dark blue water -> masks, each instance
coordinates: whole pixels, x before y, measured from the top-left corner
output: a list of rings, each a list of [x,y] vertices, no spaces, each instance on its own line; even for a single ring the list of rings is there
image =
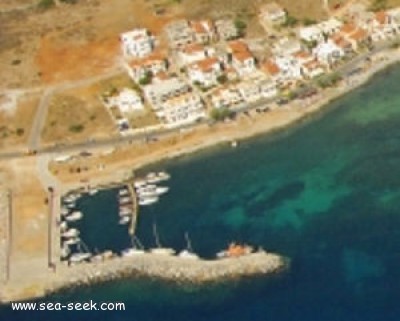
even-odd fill
[[[141,210],[137,234],[146,247],[154,246],[152,226],[156,222],[162,245],[185,248],[184,232],[189,233],[195,251],[209,257],[233,240],[259,245],[292,258],[291,272],[275,280],[262,279],[221,285],[205,289],[176,286],[148,280],[127,280],[80,289],[52,296],[48,300],[76,301],[92,299],[98,301],[121,301],[126,303],[127,312],[56,313],[12,313],[7,307],[0,312],[0,320],[31,320],[33,315],[44,319],[75,320],[93,319],[100,320],[171,320],[212,321],[229,320],[252,321],[262,320],[283,321],[400,321],[400,90],[400,68],[396,67],[377,76],[372,83],[335,102],[323,116],[272,138],[263,136],[241,144],[237,149],[217,148],[157,165],[155,169],[166,169],[173,177],[168,183],[172,190],[154,206]],[[101,212],[85,234],[86,242],[101,249],[124,246],[129,241],[125,230],[121,228],[120,235],[116,237],[115,214],[112,203],[106,208],[100,197],[112,197],[112,193],[99,194],[99,205],[92,201],[93,213]]]

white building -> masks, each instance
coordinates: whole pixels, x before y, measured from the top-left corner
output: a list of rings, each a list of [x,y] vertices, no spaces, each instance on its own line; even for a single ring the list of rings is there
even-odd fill
[[[315,25],[319,28],[323,35],[329,36],[339,31],[343,24],[344,23],[335,18],[329,18],[331,19],[322,22],[317,25]]]
[[[231,40],[236,38],[239,36],[238,31],[232,20],[226,19],[216,20],[215,25],[216,30],[218,37],[222,40]]]
[[[172,98],[166,101],[163,105],[162,109],[158,114],[166,123],[172,127],[178,126],[184,124],[194,122],[202,118],[206,117],[204,105],[199,95],[191,93],[185,93],[185,94]]]
[[[313,50],[313,54],[320,62],[329,66],[334,63],[336,62],[345,56],[345,53],[342,48],[335,43],[335,42],[330,39],[329,40],[325,42],[320,44],[315,48]]]
[[[250,51],[247,45],[242,41],[232,41],[228,43],[229,48],[229,52],[231,55],[232,61],[231,59],[232,66],[240,76],[244,76],[248,75],[252,73],[256,70],[256,61],[254,57]]]
[[[149,102],[154,110],[162,109],[162,105],[168,100],[174,97],[179,96],[190,91],[191,89],[188,84],[177,78],[170,78],[144,87],[143,90],[145,97]]]
[[[259,17],[262,24],[279,24],[285,22],[287,14],[285,10],[275,2],[274,2],[267,4],[263,5],[260,9],[260,13]]]
[[[122,49],[123,53],[125,57],[144,57],[152,52],[154,48],[154,37],[150,35],[147,29],[134,29],[134,30],[127,32],[121,34],[120,37]]]
[[[213,23],[211,20],[204,20],[200,21],[191,21],[190,24],[191,29],[192,27],[194,39],[197,43],[202,44],[210,43],[211,41],[215,40],[216,37],[215,30]]]
[[[130,113],[136,111],[140,111],[144,109],[143,101],[139,94],[133,90],[128,88],[124,88],[119,94],[115,96],[109,97],[106,103],[110,107],[115,106],[124,114]]]
[[[318,26],[313,25],[311,26],[303,27],[299,29],[298,34],[299,32],[299,38],[307,42],[312,42],[317,41],[315,42],[320,42],[324,40],[323,32],[321,30]]]
[[[299,40],[285,37],[283,38],[278,40],[274,45],[272,49],[273,53],[276,55],[290,55],[302,50],[302,46]]]
[[[192,83],[198,82],[205,87],[209,87],[217,84],[217,78],[223,74],[221,63],[216,57],[209,57],[202,60],[193,63],[188,66],[187,69],[188,76]]]
[[[254,102],[260,99],[261,97],[260,90],[259,86],[254,83],[256,82],[250,81],[243,81],[237,84],[237,89],[245,102]]]
[[[188,21],[186,20],[179,20],[169,24],[165,29],[166,33],[170,46],[175,48],[184,46],[194,42],[195,40],[193,31]]]
[[[278,94],[278,90],[275,82],[271,79],[266,79],[259,82],[258,85],[261,97],[266,98],[270,98],[274,97]]]
[[[217,90],[213,92],[211,96],[210,96],[212,104],[215,108],[228,108],[243,102],[243,98],[239,91],[237,90],[236,86],[230,85],[231,86],[226,86]]]
[[[167,71],[168,65],[167,61],[164,57],[157,55],[151,55],[141,59],[133,60],[129,62],[125,63],[125,67],[131,79],[137,82],[144,77],[150,72],[153,75]]]
[[[295,81],[299,80],[303,78],[301,62],[292,56],[287,55],[289,56],[276,56],[275,58],[275,62],[278,67],[280,71],[280,80],[284,82],[288,82]]]
[[[186,46],[182,49],[178,51],[179,60],[181,65],[185,65],[190,64],[194,62],[202,60],[206,58],[214,55],[215,51],[213,48],[206,47],[200,44],[194,43],[196,44],[191,44]]]

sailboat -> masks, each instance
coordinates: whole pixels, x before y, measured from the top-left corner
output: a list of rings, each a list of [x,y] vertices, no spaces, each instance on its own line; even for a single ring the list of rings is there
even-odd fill
[[[193,251],[189,237],[187,232],[185,232],[185,238],[187,243],[187,247],[178,254],[178,257],[188,259],[199,259],[198,255],[196,255]]]
[[[69,259],[69,262],[72,263],[78,263],[89,259],[92,255],[88,249],[88,247],[83,243],[82,239],[78,245],[78,249],[79,253],[72,254]],[[82,244],[85,248],[86,253],[82,251]]]
[[[162,248],[159,240],[159,236],[158,236],[156,224],[154,222],[153,227],[153,232],[155,239],[155,243],[156,241],[157,248],[151,249],[151,253],[155,254],[168,255],[174,255],[176,251],[171,248]]]
[[[136,236],[132,236],[131,243],[132,241],[132,247],[126,249],[121,252],[121,255],[127,257],[136,255],[145,254],[145,252],[143,246],[140,242]],[[137,246],[138,244],[139,246],[139,247]]]

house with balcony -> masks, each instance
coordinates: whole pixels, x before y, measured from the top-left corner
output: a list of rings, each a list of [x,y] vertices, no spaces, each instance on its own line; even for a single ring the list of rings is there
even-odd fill
[[[207,116],[205,107],[203,102],[201,98],[198,94],[188,92],[175,97],[172,97],[164,102],[161,110],[157,113],[164,122],[170,127],[175,127],[186,124],[194,122],[198,120]]]
[[[152,54],[147,57],[139,59],[132,60],[124,64],[126,70],[127,70],[128,74],[133,81],[138,82],[149,74],[156,75],[160,73],[164,73],[167,72],[168,66],[168,62],[166,58],[160,55],[156,54]]]
[[[228,52],[230,57],[230,61],[232,66],[241,77],[245,76],[250,74],[256,70],[256,60],[246,44],[240,40],[236,40],[228,43]]]
[[[149,55],[153,51],[155,44],[155,39],[150,33],[147,29],[134,29],[134,30],[120,34],[120,38],[122,51],[125,57],[136,57],[140,58]]]
[[[204,59],[193,63],[187,66],[187,71],[188,77],[192,83],[198,83],[205,87],[210,87],[218,83],[218,77],[222,75],[223,73],[222,65],[218,58],[214,57],[208,57]]]

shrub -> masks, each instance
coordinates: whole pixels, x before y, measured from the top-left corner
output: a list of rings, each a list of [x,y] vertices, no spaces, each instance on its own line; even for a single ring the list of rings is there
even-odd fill
[[[282,23],[282,26],[285,27],[293,27],[297,25],[298,21],[298,19],[292,16],[288,15],[287,16],[285,22]]]
[[[80,124],[73,124],[75,125],[71,125],[69,128],[70,131],[74,133],[79,133],[83,131],[84,129],[84,125]]]
[[[231,116],[232,115],[232,111],[225,107],[221,107],[223,108],[215,108],[211,110],[210,115],[211,118],[216,121],[221,121]]]
[[[25,131],[23,128],[17,128],[16,130],[16,134],[17,136],[21,136],[24,135]]]
[[[54,6],[55,5],[55,1],[53,0],[40,0],[38,4],[38,8],[41,9],[48,9]]]

